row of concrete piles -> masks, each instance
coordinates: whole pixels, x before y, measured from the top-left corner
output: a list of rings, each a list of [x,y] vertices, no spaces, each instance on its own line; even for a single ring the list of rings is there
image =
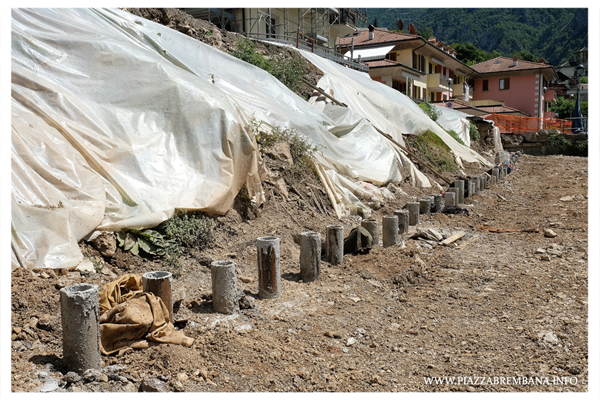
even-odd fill
[[[89,369],[99,369],[101,365],[99,343],[99,293],[97,285],[83,283],[63,288],[60,292],[62,329],[63,333],[63,360],[69,371],[82,373]],[[465,197],[469,197],[497,183],[507,175],[507,167],[494,167],[491,176],[484,174],[468,180],[458,180],[443,194],[434,194],[406,204],[404,209],[394,211],[394,215],[385,215],[382,219],[382,237],[381,244],[385,248],[395,245],[399,242],[399,235],[408,233],[409,227],[419,224],[419,216],[440,212],[446,207],[462,204]],[[258,280],[258,296],[262,299],[275,299],[281,297],[280,240],[277,236],[259,237],[256,244],[257,250]],[[236,263],[228,261],[214,261],[211,266],[213,309],[218,313],[233,314],[239,310],[239,293],[237,287]],[[305,232],[300,234],[300,276],[305,283],[317,280],[320,274],[321,250],[321,234],[317,232]],[[143,274],[143,291],[152,293],[163,300],[169,312],[171,322],[173,321],[172,288],[172,273],[161,271],[155,271]],[[340,265],[343,261],[344,234],[342,225],[329,225],[326,231],[326,259],[332,265]],[[378,220],[366,219],[360,223],[372,236],[374,245],[379,245],[380,241]]]

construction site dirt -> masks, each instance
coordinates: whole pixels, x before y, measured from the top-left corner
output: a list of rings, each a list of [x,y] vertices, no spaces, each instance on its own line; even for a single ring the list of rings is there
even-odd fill
[[[95,272],[15,269],[11,275],[11,390],[18,392],[127,392],[150,391],[187,392],[584,392],[588,391],[588,158],[559,156],[521,156],[515,170],[498,184],[465,199],[466,213],[421,215],[419,225],[400,237],[400,243],[384,249],[379,243],[368,254],[345,254],[341,264],[333,266],[322,260],[320,278],[306,284],[300,278],[298,233],[314,231],[325,237],[327,225],[343,225],[345,237],[362,219],[354,214],[339,221],[320,182],[311,172],[298,182],[286,182],[282,172],[286,165],[265,155],[264,160],[272,176],[262,183],[267,201],[256,210],[237,198],[232,209],[224,216],[211,216],[215,239],[207,249],[185,252],[172,282],[173,315],[176,329],[195,341],[191,347],[162,343],[101,358],[101,369],[75,375],[63,361],[60,289],[83,282],[101,287],[125,275],[165,270],[162,259],[137,256],[117,246],[113,233],[103,236],[93,243],[80,242],[82,253],[94,262]],[[173,9],[125,9],[133,14],[167,25],[230,54],[239,37]],[[230,316],[213,312],[210,264],[221,259],[236,262],[238,290],[244,294],[242,310]],[[267,236],[280,237],[281,297],[264,301],[258,297],[257,238]],[[382,217],[425,195],[443,192],[441,187],[415,188],[408,181],[389,187],[396,199],[372,206],[381,233]],[[415,236],[416,231],[431,228],[447,238],[464,231],[464,236],[447,246],[438,241]],[[475,142],[470,146],[493,163],[493,153],[481,143]],[[304,78],[314,85],[323,73],[313,66]],[[473,178],[485,171],[465,162],[465,173]],[[306,60],[288,48],[275,56]],[[304,84],[298,93],[307,99],[314,90]],[[269,55],[273,46],[261,43],[256,48]],[[416,163],[431,181],[444,182]],[[112,255],[102,255],[103,248],[117,248]],[[453,181],[457,176],[445,171],[444,177]]]
[[[328,213],[299,207],[301,197],[291,191],[286,199],[272,191],[257,217],[244,218],[233,208],[227,215],[214,218],[215,246],[186,255],[178,278],[173,280],[174,321],[177,328],[196,341],[190,348],[163,343],[117,356],[102,356],[103,372],[96,376],[74,377],[63,364],[59,288],[83,282],[102,286],[124,274],[161,270],[161,262],[135,256],[118,248],[113,258],[103,257],[89,243],[80,244],[85,254],[95,258],[100,274],[49,270],[34,272],[20,268],[12,272],[12,391],[136,391],[153,381],[165,391],[290,391],[369,391],[384,392],[407,391],[575,391],[588,391],[587,158],[557,156],[539,157],[522,155],[515,171],[499,183],[464,200],[470,215],[433,213],[430,218],[421,215],[420,230],[430,227],[448,235],[462,231],[466,236],[448,246],[411,237],[415,227],[402,237],[402,243],[385,249],[378,245],[367,254],[345,254],[342,264],[334,266],[322,261],[320,278],[307,284],[300,280],[299,247],[292,236],[310,230],[325,234],[326,225],[342,223],[345,235],[360,223],[357,215],[338,221],[329,207]],[[238,265],[238,289],[246,294],[247,308],[232,316],[212,312],[210,264],[211,260],[232,260]],[[281,298],[271,300],[258,299],[256,238],[269,235],[281,237]],[[378,221],[415,197],[435,191],[408,187],[374,213]],[[430,381],[439,377],[455,377],[455,383]],[[298,185],[298,192],[305,189],[305,183]]]

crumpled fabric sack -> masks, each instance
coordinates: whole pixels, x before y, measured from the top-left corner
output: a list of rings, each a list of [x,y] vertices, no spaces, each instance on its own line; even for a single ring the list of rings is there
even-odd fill
[[[99,293],[100,316],[115,306],[129,300],[139,293],[143,292],[142,274],[125,274],[120,278],[105,285]]]
[[[103,354],[110,355],[119,352],[119,356],[129,349],[144,349],[150,347],[152,342],[178,344],[189,348],[195,341],[180,331],[175,331],[174,325],[169,320],[169,312],[163,301],[151,293],[143,292],[136,294],[129,300],[117,305],[104,313],[100,318],[100,349]]]
[[[373,240],[371,235],[366,229],[361,226],[358,226],[350,231],[350,234],[344,240],[344,254],[354,253],[361,252],[361,253],[370,251],[372,248]]]

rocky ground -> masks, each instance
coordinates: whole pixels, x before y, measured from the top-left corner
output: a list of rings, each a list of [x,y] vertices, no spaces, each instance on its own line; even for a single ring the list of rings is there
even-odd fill
[[[290,191],[286,200],[275,189],[256,217],[233,210],[225,216],[213,218],[218,245],[186,255],[180,277],[173,281],[176,326],[196,341],[191,348],[163,344],[119,356],[102,356],[103,371],[91,371],[81,376],[71,373],[62,362],[62,338],[58,289],[81,281],[102,285],[125,273],[161,270],[161,262],[117,251],[113,257],[102,257],[91,244],[82,243],[83,252],[97,258],[98,273],[14,270],[12,274],[12,391],[129,391],[152,390],[179,391],[375,391],[379,392],[410,391],[588,391],[587,303],[587,158],[521,156],[515,172],[496,185],[465,200],[469,215],[434,214],[423,218],[418,228],[433,228],[446,236],[462,230],[466,235],[450,247],[419,239],[404,235],[402,244],[384,249],[379,245],[366,255],[345,255],[342,265],[322,264],[322,275],[316,282],[304,283],[299,278],[299,247],[291,236],[310,229],[324,234],[327,224],[339,223],[327,205],[324,213],[314,202],[311,209],[301,205],[302,197]],[[212,312],[209,262],[229,258],[238,264],[239,290],[245,292],[251,307],[229,317]],[[282,297],[275,300],[258,300],[255,238],[266,235],[281,236]],[[414,197],[434,190],[406,187],[374,214],[378,220]],[[463,377],[461,384],[427,383],[428,377]],[[527,378],[528,384],[489,384],[494,378]],[[359,216],[341,220],[346,233],[359,224]],[[547,385],[531,384],[530,377],[557,383],[556,377],[567,384]],[[308,182],[295,186],[308,199]],[[312,193],[324,204],[326,198],[311,186]],[[536,232],[493,232],[494,228]]]
[[[302,283],[299,274],[299,247],[294,241],[295,234],[311,230],[324,234],[327,224],[343,224],[345,234],[361,223],[357,215],[338,221],[318,180],[310,173],[297,182],[284,182],[285,162],[264,156],[272,175],[264,184],[267,200],[257,212],[238,199],[227,216],[212,216],[216,241],[208,249],[188,251],[182,258],[173,285],[175,327],[196,340],[191,348],[163,344],[117,356],[102,356],[102,370],[76,375],[62,361],[62,333],[59,300],[59,288],[82,282],[103,285],[126,273],[140,273],[165,269],[161,259],[138,257],[117,248],[113,255],[101,255],[101,242],[79,244],[84,254],[94,262],[97,272],[16,270],[12,272],[12,350],[12,390],[32,392],[243,391],[365,391],[372,392],[419,391],[588,391],[587,315],[587,158],[521,156],[516,171],[494,187],[466,199],[468,215],[433,214],[422,218],[418,229],[432,228],[447,237],[456,232],[466,232],[464,237],[449,247],[435,241],[412,238],[415,228],[402,238],[402,244],[384,249],[377,245],[368,255],[345,255],[343,264],[335,266],[322,262],[322,275],[316,282]],[[239,37],[172,9],[125,9],[131,13],[163,24],[229,53]],[[282,297],[275,300],[258,300],[255,238],[272,234],[281,237]],[[245,294],[246,308],[229,317],[212,312],[210,262],[227,259],[237,263],[239,290]],[[419,196],[441,192],[440,188],[418,189],[405,184],[390,188],[396,198],[384,204],[373,205],[378,220]],[[527,378],[528,384],[487,384],[495,378]],[[427,383],[427,378],[464,377],[460,384]],[[555,382],[555,376],[567,384],[536,385],[535,377]],[[322,72],[311,68],[306,77],[315,84]],[[278,51],[275,56],[303,58],[293,51]],[[493,161],[493,155],[475,142],[473,147]],[[466,174],[474,176],[484,172],[467,164]],[[276,50],[261,44],[258,49],[268,55]],[[313,90],[304,86],[299,94],[307,98]],[[495,227],[514,231],[493,233]],[[107,243],[114,245],[115,238],[107,237]]]

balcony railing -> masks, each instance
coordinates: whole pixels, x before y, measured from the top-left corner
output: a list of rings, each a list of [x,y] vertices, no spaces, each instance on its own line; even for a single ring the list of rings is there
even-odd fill
[[[427,87],[429,91],[439,92],[452,91],[453,86],[451,81],[447,76],[437,73],[427,75]]]
[[[465,85],[461,83],[462,84],[455,84],[452,86],[453,90],[453,97],[457,98],[458,97],[464,97],[465,95]],[[471,86],[467,86],[468,88],[468,97],[470,98],[464,98],[464,100],[467,100],[472,99],[473,95],[473,87]]]

